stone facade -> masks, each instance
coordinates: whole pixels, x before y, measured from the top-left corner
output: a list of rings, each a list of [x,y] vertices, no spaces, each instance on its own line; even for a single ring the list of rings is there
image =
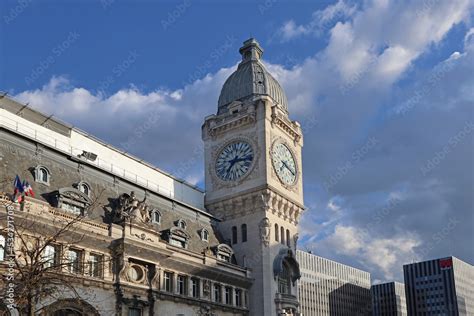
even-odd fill
[[[80,215],[80,221],[56,242],[60,260],[64,261],[72,250],[79,255],[78,267],[73,269],[67,264],[58,269],[74,287],[76,294],[64,287],[59,299],[43,298],[33,307],[42,315],[59,315],[60,311],[76,312],[70,315],[132,315],[248,315],[248,291],[252,284],[251,271],[238,266],[231,247],[227,245],[217,230],[218,219],[196,203],[196,196],[203,196],[203,192],[148,165],[141,167],[150,168],[150,178],[162,176],[161,189],[153,190],[149,183],[140,183],[139,178],[130,176],[136,169],[121,170],[121,166],[136,164],[135,159],[108,145],[103,149],[104,143],[80,131],[4,97],[0,101],[0,154],[1,198],[0,218],[5,218],[7,204],[11,206],[17,223],[32,223],[21,233],[29,238],[39,234],[44,236],[64,222],[73,221]],[[13,181],[16,175],[30,183],[36,196],[25,196],[21,203],[12,203]],[[5,252],[5,238],[0,238],[0,269],[3,275],[7,268]],[[72,147],[73,137],[88,138],[79,148]],[[0,236],[6,237],[8,228],[5,220],[0,220]],[[104,167],[107,156],[117,156],[111,169]],[[165,191],[166,183],[171,183],[176,190],[184,193]],[[97,272],[92,272],[92,260],[100,259]],[[6,289],[7,285],[3,279],[0,288]],[[21,245],[16,239],[15,244],[18,249]],[[49,120],[47,125],[37,123]],[[75,243],[74,236],[80,236]]]
[[[81,131],[5,96],[0,98],[0,173],[3,186],[0,190],[3,206],[10,203],[16,218],[34,228],[23,232],[28,239],[42,238],[65,222],[80,219],[71,232],[55,241],[55,245],[43,250],[47,263],[57,261],[60,267],[53,271],[70,282],[75,290],[59,288],[59,298],[43,297],[33,307],[43,315],[256,315],[299,315],[296,285],[301,273],[295,256],[298,237],[297,224],[304,209],[302,179],[302,132],[299,124],[289,119],[288,103],[283,89],[261,63],[262,49],[256,40],[250,39],[241,47],[242,60],[237,70],[224,84],[218,103],[217,114],[207,117],[202,127],[202,136],[204,141],[206,193],[139,159],[117,149]],[[30,183],[36,196],[24,196],[22,203],[11,203],[12,183],[16,175]],[[7,223],[0,222],[0,236],[8,235]],[[0,270],[7,271],[6,256],[0,256]],[[5,238],[0,237],[0,251],[5,254]],[[15,238],[15,247],[22,251],[22,246]],[[0,211],[5,215],[8,207],[1,207]],[[77,235],[81,237],[79,242],[72,242]]]
[[[224,85],[220,95],[217,114],[208,116],[203,124],[202,132],[205,148],[205,173],[206,193],[205,204],[208,211],[215,216],[223,220],[218,223],[219,230],[223,237],[231,242],[238,263],[252,270],[254,281],[249,293],[251,298],[249,307],[252,315],[299,315],[299,304],[297,300],[296,283],[300,275],[298,264],[295,257],[298,221],[304,209],[303,200],[301,150],[304,143],[299,123],[289,120],[285,93],[276,81],[266,70],[260,60],[263,51],[255,40],[249,39],[241,49],[242,60],[235,73],[231,75]],[[240,148],[245,148],[246,155],[239,153]],[[239,166],[240,160],[245,162]]]

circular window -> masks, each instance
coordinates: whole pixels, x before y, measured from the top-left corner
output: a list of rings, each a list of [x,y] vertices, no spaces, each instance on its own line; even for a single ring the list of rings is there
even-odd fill
[[[138,265],[131,265],[128,271],[128,276],[131,281],[136,282],[140,281],[142,280],[144,276],[144,272],[142,267]]]

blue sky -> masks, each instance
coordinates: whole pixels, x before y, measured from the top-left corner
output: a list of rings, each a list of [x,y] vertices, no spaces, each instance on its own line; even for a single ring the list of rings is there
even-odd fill
[[[469,0],[443,1],[250,1],[221,3],[216,1],[98,1],[57,2],[5,1],[1,4],[1,36],[0,89],[35,107],[52,114],[191,182],[203,186],[203,165],[201,152],[200,129],[204,116],[215,113],[220,88],[240,59],[238,49],[249,36],[256,37],[264,48],[264,63],[286,90],[291,117],[301,122],[305,135],[305,145],[303,153],[305,200],[308,208],[301,223],[301,248],[370,271],[374,281],[402,279],[402,263],[451,255],[473,262],[473,178],[474,30],[472,26],[473,4]]]

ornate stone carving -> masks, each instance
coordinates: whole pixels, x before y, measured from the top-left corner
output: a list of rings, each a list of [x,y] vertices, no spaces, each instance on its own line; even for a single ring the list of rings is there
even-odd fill
[[[206,297],[210,295],[210,281],[208,280],[204,280],[203,285],[203,293],[205,297],[206,295]]]
[[[299,234],[297,232],[296,234],[294,234],[293,238],[294,246],[295,251],[297,248],[297,243],[299,238]]]
[[[129,273],[127,273],[130,266],[129,262],[127,261],[125,261],[123,265],[121,271],[120,269],[119,276],[121,280],[124,280],[129,281],[128,274]]]
[[[269,246],[270,239],[271,227],[270,220],[266,217],[262,219],[259,225],[260,229],[260,235],[262,243],[267,247]]]
[[[122,223],[128,219],[143,223],[147,223],[150,222],[149,206],[146,202],[146,197],[140,202],[136,197],[133,190],[130,195],[125,193],[121,194],[118,198],[113,208],[112,213],[113,222],[118,223]]]
[[[156,269],[153,277],[151,282],[152,288],[156,289],[160,289],[160,269]]]
[[[207,305],[203,306],[201,306],[197,308],[196,313],[197,316],[217,316],[217,314],[213,312],[211,306]]]

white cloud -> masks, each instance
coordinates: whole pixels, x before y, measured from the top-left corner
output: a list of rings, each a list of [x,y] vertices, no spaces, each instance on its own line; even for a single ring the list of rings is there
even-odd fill
[[[412,234],[404,236],[395,236],[387,238],[379,238],[369,235],[362,230],[356,227],[346,226],[338,224],[335,228],[334,233],[328,236],[326,239],[319,241],[320,252],[335,253],[353,258],[364,264],[368,268],[372,270],[378,269],[382,271],[387,279],[392,279],[395,275],[400,276],[402,265],[418,258],[414,249],[421,244],[420,240]]]
[[[334,4],[328,6],[322,10],[315,11],[312,15],[311,21],[306,25],[297,25],[294,20],[288,20],[281,26],[277,33],[277,37],[279,37],[281,42],[285,42],[304,36],[311,35],[320,36],[330,29],[337,21],[345,19],[352,16],[356,11],[356,6],[351,6],[346,3],[346,1],[340,0]]]

